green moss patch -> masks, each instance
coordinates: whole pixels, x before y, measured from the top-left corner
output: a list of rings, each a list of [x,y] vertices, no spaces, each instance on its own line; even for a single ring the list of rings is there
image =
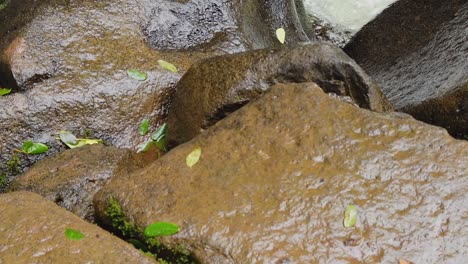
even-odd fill
[[[136,225],[129,221],[118,202],[114,197],[110,197],[107,209],[105,213],[111,220],[112,229],[116,235],[122,238],[133,245],[138,249],[145,253],[145,254],[154,258],[160,263],[183,264],[193,264],[198,263],[188,250],[183,245],[179,245],[173,248],[168,247],[163,245],[158,237],[153,237],[149,238],[144,235],[144,229]]]

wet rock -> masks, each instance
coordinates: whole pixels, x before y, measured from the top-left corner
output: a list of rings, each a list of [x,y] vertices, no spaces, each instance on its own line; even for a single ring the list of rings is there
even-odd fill
[[[366,75],[364,71],[340,49],[330,44],[312,44],[274,50],[276,49],[268,49],[211,58],[197,63],[190,68],[177,85],[176,91],[168,117],[168,139],[171,145],[176,145],[189,140],[214,123],[239,107],[256,98],[273,84],[278,83],[313,81],[320,84],[326,92],[334,93],[351,97],[359,106],[377,111],[385,111],[391,109],[391,107],[377,85]]]
[[[398,110],[408,113],[420,120],[446,128],[452,135],[462,137],[468,134],[468,57],[468,39],[466,29],[468,18],[468,4],[463,0],[440,1],[436,0],[401,0],[392,5],[355,35],[350,43],[345,47],[345,51],[361,65],[382,87],[383,91]]]
[[[138,133],[138,124],[145,118],[151,119],[151,129],[155,129],[166,118],[169,101],[176,83],[181,75],[164,70],[158,65],[157,60],[162,59],[172,62],[182,70],[188,68],[193,58],[182,58],[178,55],[168,55],[153,50],[148,47],[139,28],[139,23],[131,16],[136,6],[128,6],[128,13],[121,14],[122,2],[104,3],[87,2],[65,6],[55,6],[43,7],[39,13],[25,29],[9,45],[4,52],[4,57],[19,87],[13,94],[0,98],[0,164],[11,158],[14,149],[18,149],[25,140],[31,139],[45,143],[51,148],[47,154],[52,154],[62,149],[54,134],[62,130],[68,130],[78,136],[83,134],[84,130],[92,130],[95,137],[103,139],[114,146],[132,148],[145,140]],[[135,68],[148,74],[148,80],[141,82],[136,80],[127,75],[127,69]],[[28,166],[38,158],[24,157],[23,166]]]
[[[2,245],[0,257],[0,262],[5,263],[156,263],[153,259],[149,258],[132,246],[106,232],[95,225],[87,223],[78,217],[36,194],[28,192],[14,192],[0,195],[0,209],[2,217],[0,224],[0,245]],[[66,228],[71,228],[79,231],[86,236],[77,242],[69,239],[65,235]]]
[[[0,12],[0,20],[5,22],[0,29],[0,85],[13,88],[13,94],[0,99],[0,129],[3,133],[0,137],[0,166],[12,157],[12,151],[28,139],[48,144],[51,150],[46,154],[52,154],[62,149],[52,135],[63,129],[80,135],[85,129],[94,131],[96,136],[118,147],[134,147],[142,141],[137,132],[137,125],[144,118],[150,118],[154,129],[166,118],[168,105],[176,83],[193,62],[216,55],[280,45],[274,33],[277,27],[284,26],[288,31],[287,44],[309,40],[299,20],[304,13],[298,1],[241,1],[205,0],[177,1],[115,0],[104,2],[88,1],[80,2],[56,0],[50,1],[25,0],[13,3]],[[125,70],[135,68],[148,73],[148,81],[139,82],[128,77]],[[164,70],[156,63],[160,59],[171,62],[179,68],[181,74],[174,74]],[[21,166],[26,167],[44,156],[25,157]],[[254,24],[260,18],[265,20],[261,24]]]
[[[154,163],[133,174],[116,177],[95,196],[94,204],[98,215],[104,221],[109,221],[104,212],[111,197],[119,201],[128,218],[142,228],[156,221],[169,221],[182,226],[179,234],[161,239],[164,245],[180,244],[192,251],[202,263],[330,263],[347,262],[392,263],[400,257],[416,263],[462,263],[468,255],[465,243],[468,232],[465,227],[468,162],[468,143],[454,139],[443,129],[422,123],[405,114],[372,112],[332,98],[314,84],[281,84],[275,86],[261,98],[230,115],[191,141],[179,146]],[[356,228],[343,228],[343,212],[350,202],[355,204],[358,212]],[[197,147],[201,147],[202,153],[199,161],[191,168],[185,164],[187,155]]]
[[[142,155],[138,155],[128,150],[123,150],[112,147],[108,147],[101,144],[95,144],[65,151],[44,159],[40,161],[33,166],[24,174],[19,176],[12,181],[10,185],[10,191],[21,190],[31,191],[39,194],[54,202],[86,220],[90,222],[94,222],[94,210],[92,202],[95,193],[99,190],[116,174],[123,173],[127,174],[142,167],[157,158],[148,158]]]

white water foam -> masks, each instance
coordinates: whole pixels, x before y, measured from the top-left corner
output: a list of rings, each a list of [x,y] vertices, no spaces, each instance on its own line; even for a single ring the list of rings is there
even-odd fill
[[[370,21],[396,0],[304,0],[304,4],[306,9],[309,13],[327,21],[333,24],[335,24],[353,33],[357,32],[360,28]]]

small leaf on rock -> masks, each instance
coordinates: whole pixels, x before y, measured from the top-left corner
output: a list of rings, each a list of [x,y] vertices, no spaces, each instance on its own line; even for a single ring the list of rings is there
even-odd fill
[[[281,44],[284,44],[285,42],[286,33],[284,29],[285,28],[279,28],[276,30],[276,34],[277,38]]]
[[[157,141],[154,141],[155,145],[161,150],[165,152],[167,152],[167,146],[166,139],[165,137],[161,137],[163,138],[159,138],[161,139]]]
[[[343,223],[344,227],[347,228],[353,227],[356,223],[357,217],[357,210],[354,205],[350,204],[346,209],[344,214],[344,218]]]
[[[139,132],[141,136],[143,136],[147,134],[149,127],[149,120],[147,119],[145,119],[140,123],[139,128]]]
[[[70,148],[76,148],[81,147],[87,145],[91,145],[95,144],[102,143],[102,140],[98,139],[78,139],[78,143],[72,147],[70,145]]]
[[[144,232],[145,236],[148,237],[163,236],[167,236],[175,234],[179,232],[179,226],[173,223],[167,222],[156,222],[146,227],[146,228]]]
[[[152,139],[138,145],[137,148],[137,153],[144,152],[148,151],[151,147],[153,143]]]
[[[80,232],[80,231],[69,228],[66,228],[65,233],[65,234],[68,239],[76,241],[79,240],[83,239],[86,236]]]
[[[0,96],[3,96],[9,94],[12,90],[13,89],[4,88],[0,88]]]
[[[48,147],[45,144],[41,143],[35,143],[30,140],[23,142],[22,149],[23,151],[28,154],[40,154],[44,153],[48,151]]]
[[[162,60],[159,60],[157,61],[158,63],[162,68],[175,73],[178,73],[178,69],[172,64],[166,61]]]
[[[152,140],[157,141],[155,142],[159,141],[166,136],[167,129],[167,125],[165,122],[162,126],[158,127],[158,128],[151,136]]]
[[[187,166],[192,167],[199,161],[202,151],[202,149],[200,147],[196,147],[186,158],[186,162]]]
[[[32,140],[28,140],[28,141],[23,142],[22,146],[22,150],[25,152],[28,152],[29,148],[31,148],[33,146],[33,142]]]
[[[143,81],[147,79],[147,74],[139,71],[140,70],[134,69],[129,69],[128,71],[127,69],[127,74],[131,77],[139,81]]]
[[[59,136],[60,140],[65,144],[71,148],[73,148],[69,145],[76,145],[77,143],[77,139],[72,133],[68,131],[62,131],[64,130],[60,131]]]

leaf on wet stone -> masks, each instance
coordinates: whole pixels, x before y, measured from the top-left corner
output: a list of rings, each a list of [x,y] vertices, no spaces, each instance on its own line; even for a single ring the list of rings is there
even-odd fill
[[[102,140],[98,139],[78,139],[78,143],[72,147],[69,148],[76,148],[81,147],[87,145],[91,145],[95,144],[102,143]]]
[[[137,148],[137,153],[143,152],[147,152],[151,147],[153,143],[152,139],[138,145]]]
[[[85,236],[84,234],[77,230],[69,228],[66,228],[65,233],[65,234],[68,239],[76,241],[79,240],[83,239]]]
[[[285,42],[286,33],[284,29],[285,28],[279,28],[276,30],[276,34],[277,38],[281,44],[284,44]]]
[[[140,123],[139,128],[139,132],[141,136],[143,136],[147,134],[149,127],[149,120],[147,119],[145,119]]]
[[[68,131],[63,131],[63,130],[59,132],[59,137],[61,141],[69,147],[71,148],[75,147],[72,145],[76,145],[78,143],[77,139],[72,133]]]
[[[167,151],[166,139],[167,125],[165,122],[164,124],[157,129],[151,136],[151,138],[154,142],[156,146],[160,149],[164,151]]]
[[[152,140],[157,141],[162,140],[160,139],[166,136],[167,129],[167,125],[165,122],[162,126],[158,127],[158,128],[151,136]]]
[[[98,139],[79,139],[74,136],[71,132],[61,130],[59,134],[59,139],[71,149],[77,148],[82,146],[95,144],[102,143],[102,140]]]
[[[356,224],[357,218],[357,210],[355,206],[351,204],[346,208],[344,215],[343,224],[345,228],[348,228],[352,227]]]
[[[200,147],[196,147],[186,158],[186,162],[187,166],[192,167],[199,161],[202,151]]]
[[[40,154],[44,153],[48,151],[48,147],[45,144],[41,143],[34,143],[34,142],[30,140],[23,142],[22,149],[23,151],[28,154]]]
[[[162,60],[159,60],[157,61],[158,63],[162,68],[175,73],[178,73],[178,69],[172,64],[166,61]]]
[[[173,223],[167,222],[156,222],[146,227],[144,233],[146,237],[167,236],[175,234],[179,232],[179,226]]]
[[[12,90],[13,89],[4,88],[0,88],[0,96],[3,96],[9,94]]]
[[[164,137],[163,136],[160,140],[156,141],[154,141],[154,144],[161,150],[167,152],[167,147],[166,138]]]
[[[129,69],[128,71],[127,69],[127,74],[131,77],[139,81],[143,81],[147,79],[147,74],[140,71],[136,69]]]
[[[22,146],[22,150],[25,152],[28,152],[29,148],[31,148],[33,144],[33,141],[31,140],[26,140],[28,141],[23,142]]]

